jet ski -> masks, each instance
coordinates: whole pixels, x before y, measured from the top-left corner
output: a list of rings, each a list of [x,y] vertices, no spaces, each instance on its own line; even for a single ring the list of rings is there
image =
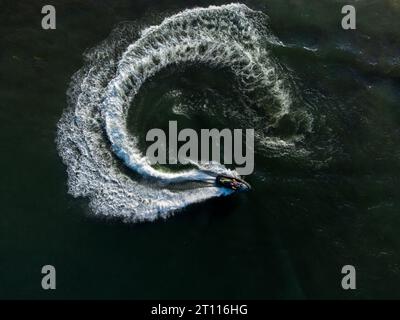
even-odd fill
[[[219,186],[227,188],[232,190],[236,192],[244,192],[248,191],[252,188],[251,187],[248,183],[241,179],[235,177],[231,177],[223,175],[218,175],[216,178],[216,184]]]

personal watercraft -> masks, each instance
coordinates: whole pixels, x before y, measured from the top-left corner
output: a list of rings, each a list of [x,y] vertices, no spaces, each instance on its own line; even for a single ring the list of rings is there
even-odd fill
[[[244,192],[248,191],[252,188],[251,187],[248,183],[243,180],[239,178],[226,176],[224,175],[218,175],[216,178],[216,185],[224,187],[230,189],[236,192]]]

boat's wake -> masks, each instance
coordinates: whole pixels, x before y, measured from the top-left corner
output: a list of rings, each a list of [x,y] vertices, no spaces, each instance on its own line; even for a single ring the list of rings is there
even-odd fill
[[[244,5],[232,4],[223,6],[186,10],[164,20],[160,25],[148,27],[134,40],[121,28],[116,31],[104,42],[86,54],[86,65],[74,75],[68,92],[69,106],[59,122],[57,141],[59,153],[67,167],[69,192],[75,197],[82,196],[89,198],[92,211],[96,214],[120,216],[129,221],[155,220],[190,204],[211,198],[231,194],[231,190],[212,184],[217,174],[237,175],[220,164],[211,163],[207,165],[196,164],[197,168],[178,172],[166,172],[153,168],[138,148],[137,138],[127,132],[127,116],[129,107],[142,85],[159,71],[172,65],[203,64],[215,68],[229,68],[235,76],[241,91],[260,105],[268,103],[268,123],[272,126],[290,111],[290,97],[277,65],[270,56],[266,43],[279,42],[266,28],[266,17],[261,13],[253,11]],[[168,188],[168,185],[184,184],[190,181],[208,182],[204,185],[192,188]],[[262,136],[264,144],[287,146],[291,142]],[[141,178],[135,179],[121,170],[121,163]],[[143,181],[142,179],[161,183],[162,188]],[[253,111],[248,108],[248,118],[252,117]],[[265,118],[262,126],[268,126]]]

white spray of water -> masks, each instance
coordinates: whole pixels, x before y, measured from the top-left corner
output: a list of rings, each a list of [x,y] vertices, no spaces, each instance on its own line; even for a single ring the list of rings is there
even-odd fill
[[[277,71],[277,67],[262,44],[266,41],[278,43],[277,39],[265,31],[265,27],[260,31],[260,19],[266,17],[240,4],[231,4],[217,7],[199,8],[183,11],[166,19],[159,25],[150,27],[142,31],[138,39],[126,47],[121,57],[114,53],[117,44],[110,41],[104,43],[87,55],[87,65],[74,76],[68,93],[69,107],[63,114],[58,126],[57,146],[60,154],[67,167],[69,192],[76,197],[80,196],[89,197],[92,211],[96,214],[124,217],[127,221],[154,220],[194,203],[215,197],[229,194],[233,191],[210,184],[205,187],[195,187],[184,190],[173,190],[166,188],[164,184],[175,184],[193,181],[212,182],[217,174],[238,175],[219,164],[211,163],[206,166],[198,164],[196,169],[173,173],[154,169],[138,148],[136,138],[127,132],[127,118],[129,106],[144,83],[162,69],[174,64],[204,64],[214,67],[228,67],[239,80],[242,92],[251,92],[256,88],[262,88],[268,92],[268,99],[273,99],[278,107],[271,110],[271,124],[290,111],[290,97]],[[124,165],[144,179],[160,182],[164,187],[155,186],[142,180],[138,182],[121,170],[121,160]]]

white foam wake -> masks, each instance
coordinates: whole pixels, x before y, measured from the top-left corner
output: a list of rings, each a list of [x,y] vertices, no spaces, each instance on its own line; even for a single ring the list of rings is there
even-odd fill
[[[175,64],[204,64],[214,67],[225,67],[230,69],[238,80],[242,93],[251,94],[255,89],[264,90],[265,95],[257,96],[259,100],[267,100],[271,104],[270,117],[271,126],[290,110],[290,97],[277,71],[277,66],[271,58],[264,42],[279,42],[265,28],[265,16],[240,4],[232,4],[217,7],[199,8],[183,11],[166,19],[159,25],[146,28],[133,43],[126,45],[122,37],[109,39],[87,54],[86,65],[73,78],[68,92],[69,107],[63,114],[58,126],[57,144],[60,155],[67,166],[69,191],[72,195],[89,197],[92,210],[96,214],[120,216],[132,221],[153,220],[159,216],[163,217],[190,204],[218,196],[230,194],[231,191],[213,186],[174,191],[166,188],[165,184],[176,184],[189,181],[212,181],[217,173],[237,175],[220,164],[210,164],[205,169],[199,164],[197,169],[173,173],[154,169],[138,148],[136,138],[127,132],[127,118],[129,106],[144,83],[162,69]],[[141,177],[161,182],[165,186],[161,188],[142,181],[137,181],[121,170],[121,159],[123,164]]]

